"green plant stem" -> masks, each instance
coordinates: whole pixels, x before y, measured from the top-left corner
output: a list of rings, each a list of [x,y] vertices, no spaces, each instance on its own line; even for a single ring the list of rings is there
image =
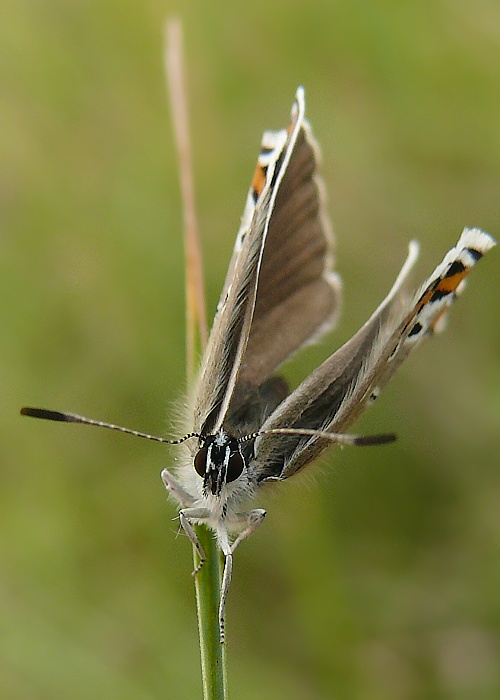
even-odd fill
[[[221,563],[220,555],[215,538],[210,530],[201,524],[196,529],[196,534],[206,554],[205,564],[196,576],[195,583],[198,623],[203,690],[204,700],[222,700],[226,698],[226,669],[225,646],[220,643],[218,612],[220,595]],[[198,554],[194,548],[194,560],[195,566],[199,561]]]

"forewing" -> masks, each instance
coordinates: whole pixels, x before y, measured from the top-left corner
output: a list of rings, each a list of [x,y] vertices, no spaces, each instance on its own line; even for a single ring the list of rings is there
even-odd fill
[[[344,431],[370,404],[407,356],[424,338],[442,329],[447,311],[463,287],[466,275],[475,264],[495,243],[491,236],[477,229],[465,229],[456,246],[451,250],[418,292],[410,297],[404,291],[404,283],[417,255],[416,247],[410,247],[410,254],[389,295],[357,334],[314,371],[269,417],[262,430],[282,427],[309,428],[337,433]],[[332,442],[318,437],[302,438],[267,435],[257,439],[253,465],[258,479],[287,478],[315,459]]]
[[[236,385],[248,341],[257,298],[257,289],[267,235],[269,230],[271,214],[275,205],[277,194],[292,154],[304,118],[304,105],[303,92],[299,88],[292,111],[291,123],[287,129],[275,133],[274,141],[260,159],[255,172],[234,251],[202,364],[194,401],[193,416],[193,430],[204,435],[213,434],[220,428],[226,416]]]
[[[333,271],[333,237],[324,204],[323,185],[317,174],[318,149],[306,121],[302,120],[289,162],[278,190],[274,206],[271,213],[258,284],[255,310],[247,346],[238,379],[234,403],[244,398],[248,390],[261,385],[276,368],[308,341],[319,338],[323,333],[333,327],[340,309],[341,293],[340,277]],[[280,133],[271,132],[264,135],[261,158]],[[257,172],[265,166],[258,163]]]

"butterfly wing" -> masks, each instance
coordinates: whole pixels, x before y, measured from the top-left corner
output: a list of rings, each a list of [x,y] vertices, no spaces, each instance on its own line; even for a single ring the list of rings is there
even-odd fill
[[[322,202],[321,187],[315,176],[317,154],[304,114],[305,109],[303,90],[299,87],[292,111],[291,123],[287,129],[264,133],[261,151],[247,200],[235,247],[202,366],[194,409],[194,430],[203,434],[212,434],[222,425],[228,414],[233,414],[258,391],[279,364],[314,335],[330,326],[339,307],[340,281],[331,270],[331,237]]]
[[[279,405],[262,426],[262,430],[285,427],[308,428],[333,432],[342,432],[366,409],[408,355],[424,338],[442,329],[448,309],[463,288],[466,275],[476,263],[495,243],[492,237],[478,229],[465,229],[456,246],[449,251],[442,262],[415,295],[409,296],[404,290],[406,278],[416,259],[418,250],[415,244],[411,245],[408,258],[390,293],[371,317],[357,333],[319,367],[284,401]],[[274,478],[287,478],[311,462],[331,443],[323,438],[285,437],[268,435],[257,438],[253,466],[258,481]]]
[[[333,326],[340,310],[341,291],[340,278],[333,270],[333,237],[324,206],[323,184],[316,174],[319,152],[307,122],[302,119],[289,162],[279,187],[270,220],[259,277],[255,310],[247,346],[239,373],[237,391],[233,405],[244,397],[249,388],[260,386],[276,368],[307,342],[318,338]],[[263,138],[261,158],[265,156],[272,143],[284,132],[267,132]],[[266,165],[259,160],[256,173],[261,178]],[[251,192],[247,206],[252,208]]]

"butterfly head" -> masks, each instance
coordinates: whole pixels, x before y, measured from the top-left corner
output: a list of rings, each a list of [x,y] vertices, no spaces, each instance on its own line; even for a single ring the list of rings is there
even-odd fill
[[[194,469],[203,480],[203,490],[206,495],[220,496],[223,488],[226,484],[234,481],[240,477],[244,469],[245,464],[238,440],[222,430],[213,435],[202,438],[202,444],[194,459]]]

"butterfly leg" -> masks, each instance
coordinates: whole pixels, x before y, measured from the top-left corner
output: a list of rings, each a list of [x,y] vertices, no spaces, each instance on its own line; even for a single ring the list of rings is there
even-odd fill
[[[175,477],[165,468],[161,474],[165,486],[168,492],[178,501],[181,506],[179,513],[179,517],[182,528],[196,549],[201,560],[192,573],[194,577],[202,567],[206,558],[205,553],[197,537],[192,524],[192,520],[206,520],[210,514],[204,509],[191,507],[195,502],[194,498],[184,490]]]
[[[222,579],[219,609],[219,620],[220,640],[221,644],[225,642],[225,613],[226,601],[232,575],[233,559],[233,553],[238,544],[252,534],[259,526],[262,522],[267,512],[262,509],[255,509],[241,514],[232,518],[231,524],[241,525],[245,528],[231,544],[226,528],[220,525],[217,531],[218,541],[225,558],[224,569]]]
[[[182,508],[188,508],[194,504],[195,500],[189,493],[184,490],[177,480],[167,469],[163,469],[161,473],[162,480],[167,490],[178,502]]]
[[[224,645],[225,639],[225,611],[227,595],[231,581],[233,560],[231,543],[226,529],[223,525],[218,527],[217,534],[218,541],[225,558],[221,587],[219,607],[219,625],[220,643]]]
[[[198,553],[200,561],[191,574],[194,576],[198,573],[205,563],[206,557],[205,553],[194,530],[192,523],[194,521],[200,521],[207,520],[210,514],[206,509],[200,508],[184,508],[179,511],[179,518],[182,527],[189,539],[196,549]]]
[[[231,545],[231,552],[234,552],[236,548],[240,543],[251,535],[262,523],[266,515],[266,511],[262,509],[253,509],[253,510],[238,514],[237,517],[237,523],[239,522],[242,526],[246,526],[240,533]]]

